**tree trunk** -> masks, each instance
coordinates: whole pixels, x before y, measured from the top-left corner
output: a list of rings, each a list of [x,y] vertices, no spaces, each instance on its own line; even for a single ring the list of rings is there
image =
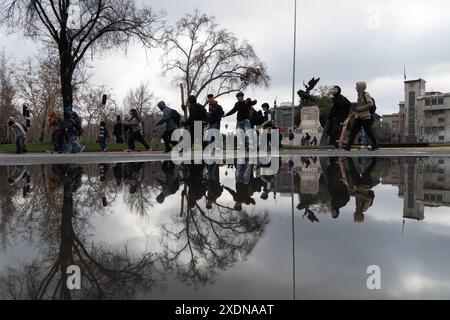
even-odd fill
[[[62,28],[60,38],[59,48],[60,60],[61,89],[62,96],[63,100],[63,110],[64,114],[72,112],[73,102],[73,75],[74,69],[71,49],[70,46],[65,28]]]

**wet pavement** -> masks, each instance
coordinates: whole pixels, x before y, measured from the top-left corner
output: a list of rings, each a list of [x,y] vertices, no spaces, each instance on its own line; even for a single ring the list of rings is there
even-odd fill
[[[0,166],[0,299],[241,299],[246,300],[343,299],[450,299],[450,209],[450,158],[442,156],[409,157],[365,157],[359,154],[352,157],[301,156],[292,154],[264,164],[246,160],[225,165],[175,164],[169,161]],[[70,276],[65,272],[70,265],[81,269],[81,290],[69,290],[66,284]],[[380,290],[370,290],[368,271],[375,266],[380,272]]]

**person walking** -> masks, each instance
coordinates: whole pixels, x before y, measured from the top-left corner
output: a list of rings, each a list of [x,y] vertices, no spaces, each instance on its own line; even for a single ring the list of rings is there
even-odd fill
[[[195,143],[202,145],[203,149],[203,131],[204,125],[207,121],[207,113],[205,107],[197,102],[197,97],[193,95],[188,97],[189,109],[189,117],[187,121],[187,125],[188,125],[191,136],[191,142],[193,148]],[[195,123],[200,121],[202,128],[202,132],[201,137],[195,137]],[[199,141],[194,138],[200,138],[200,141]]]
[[[27,153],[26,142],[26,131],[23,125],[19,123],[12,120],[11,119],[8,123],[9,127],[14,129],[16,140],[16,153],[19,154]]]
[[[241,92],[240,92],[236,95],[237,101],[233,109],[224,116],[224,117],[228,117],[236,113],[237,113],[237,122],[236,126],[237,130],[241,130],[245,133],[249,130],[251,129],[250,112],[250,108],[249,106],[244,99],[245,95]],[[248,146],[248,141],[245,141],[245,147],[247,150]]]
[[[220,131],[221,127],[221,122],[224,115],[225,114],[223,109],[221,105],[219,105],[217,101],[213,99],[209,100],[208,121],[208,130],[212,130],[211,129]],[[216,141],[209,135],[207,140],[211,140],[210,144],[214,143]]]
[[[336,85],[331,89],[332,97],[332,106],[328,116],[328,129],[327,133],[330,138],[330,144],[337,149],[339,148],[339,142],[341,134],[343,129],[343,125],[350,113],[351,107],[351,103],[346,97],[342,95],[342,89]]]
[[[122,144],[124,143],[123,132],[123,126],[122,121],[120,115],[117,116],[117,121],[114,127],[113,131],[113,135],[115,138],[117,144]]]
[[[368,137],[372,142],[372,147],[369,151],[374,151],[378,150],[378,143],[373,131],[373,123],[371,110],[375,105],[374,101],[371,96],[367,91],[366,93],[367,85],[365,81],[361,81],[356,84],[356,90],[358,94],[358,102],[354,104],[355,106],[355,113],[350,136],[348,143],[344,145],[344,150],[351,151],[353,145],[357,136],[362,129],[364,129]]]
[[[128,152],[135,151],[136,147],[135,146],[135,142],[136,140],[142,144],[148,152],[149,150],[150,152],[150,147],[148,143],[146,142],[141,132],[142,128],[142,122],[140,118],[136,109],[132,109],[129,115],[125,120],[124,124],[128,126],[130,133],[129,131],[128,144]]]
[[[107,146],[107,140],[109,137],[109,132],[107,128],[106,129],[106,125],[105,121],[101,121],[99,128],[99,133],[98,142],[103,152],[107,152],[108,151]]]
[[[165,130],[163,134],[163,138],[165,146],[165,152],[168,153],[172,151],[172,146],[174,145],[171,140],[173,132],[179,127],[177,125],[173,118],[174,113],[175,111],[168,107],[164,101],[160,101],[157,105],[159,109],[163,112],[163,116],[161,120],[156,124],[157,127],[166,124],[166,126]]]

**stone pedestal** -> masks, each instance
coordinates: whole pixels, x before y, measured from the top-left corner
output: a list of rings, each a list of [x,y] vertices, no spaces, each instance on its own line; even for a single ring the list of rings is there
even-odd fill
[[[321,127],[320,118],[320,111],[318,106],[310,106],[308,107],[303,107],[301,110],[301,122],[299,128],[295,132],[295,137],[294,144],[297,146],[301,146],[301,141],[302,137],[306,136],[307,132],[311,137],[311,141],[316,138],[319,146],[322,136],[323,132],[323,128]]]

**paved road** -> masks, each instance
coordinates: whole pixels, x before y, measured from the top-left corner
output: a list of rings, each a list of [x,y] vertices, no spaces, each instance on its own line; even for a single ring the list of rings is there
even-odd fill
[[[171,160],[171,155],[155,152],[128,153],[120,152],[111,152],[109,153],[93,153],[71,154],[57,154],[37,153],[24,155],[6,154],[0,154],[0,165],[22,165],[45,164],[83,164],[94,163],[143,162]],[[350,152],[342,151],[318,150],[286,150],[281,152],[281,157],[298,156],[337,157],[345,157],[352,156],[359,157],[372,156],[381,157],[450,157],[450,147],[444,148],[427,148],[405,149],[383,149],[376,152],[360,151],[354,151]],[[227,159],[234,158],[241,158],[244,154],[238,153],[234,155],[227,156]],[[197,154],[194,159],[201,159],[201,156]]]

